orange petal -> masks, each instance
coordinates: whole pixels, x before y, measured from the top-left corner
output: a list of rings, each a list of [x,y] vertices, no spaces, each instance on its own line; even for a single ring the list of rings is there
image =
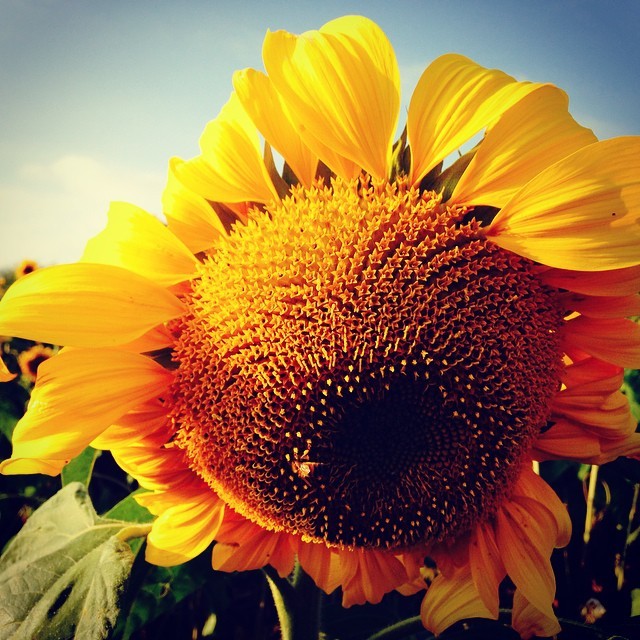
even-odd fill
[[[374,22],[360,16],[346,16],[327,23],[318,31],[310,31],[298,36],[282,31],[267,33],[263,48],[263,60],[268,74],[284,101],[305,144],[335,172],[347,179],[354,177],[341,172],[353,173],[339,160],[344,157],[377,178],[387,178],[390,169],[392,141],[398,122],[400,95],[400,77],[394,52],[384,33]]]
[[[37,381],[26,413],[16,426],[13,435],[13,458],[26,458],[46,460],[67,460],[76,456],[103,431],[130,409],[163,393],[174,378],[172,374],[148,358],[133,353],[105,350],[74,350],[62,351],[40,365]]]
[[[600,439],[596,434],[585,431],[581,426],[566,420],[556,420],[552,427],[537,437],[531,452],[533,459],[538,461],[555,460],[573,460],[586,462],[601,455]]]
[[[408,576],[403,564],[399,559],[389,552],[366,549],[355,549],[349,552],[355,555],[357,562],[356,571],[349,581],[343,585],[343,596],[342,605],[346,607],[367,602],[374,604],[379,603],[384,595],[407,582]]]
[[[295,554],[291,537],[287,534],[268,531],[249,521],[227,508],[224,520],[216,538],[218,541],[213,550],[212,562],[214,569],[228,572],[258,569],[270,564],[276,569],[281,577],[287,576],[293,569],[295,562]]]
[[[485,606],[490,612],[492,617],[497,619],[499,611],[499,586],[506,574],[506,570],[503,565],[492,528],[488,525],[478,525],[472,537],[469,549],[469,556],[471,573],[475,587]]]
[[[619,391],[609,394],[583,394],[568,391],[559,393],[554,400],[552,410],[552,420],[558,416],[563,417],[581,425],[588,430],[595,427],[600,437],[619,437],[627,435],[635,430],[636,422],[631,416],[628,398]]]
[[[171,501],[167,500],[167,507],[154,522],[152,529],[148,536],[145,557],[148,562],[160,566],[174,566],[185,562],[197,556],[208,547],[215,538],[224,514],[224,502],[204,485],[200,491],[176,491],[171,494]]]
[[[618,296],[587,296],[583,294],[574,293],[563,298],[563,302],[566,306],[566,308],[592,318],[623,318],[640,315],[640,295]]]
[[[81,260],[86,263],[108,264],[127,269],[145,277],[163,286],[167,287],[190,278],[195,271],[197,262],[192,252],[164,225],[156,218],[142,209],[128,203],[114,202],[109,208],[107,228],[88,242]]]
[[[506,111],[493,127],[488,130],[476,153],[454,189],[451,200],[459,205],[486,205],[501,208],[522,187],[544,169],[580,148],[597,141],[592,131],[579,125],[568,112],[568,96],[554,85],[541,85]]]
[[[640,266],[596,272],[590,272],[559,269],[548,269],[540,274],[540,278],[552,286],[584,294],[598,296],[625,296],[637,293],[640,289]]]
[[[237,96],[234,92],[217,117],[207,125],[200,139],[201,155],[189,161],[175,166],[176,175],[181,183],[201,197],[211,201],[227,203],[238,203],[247,201],[265,203],[279,199],[277,192],[268,174],[262,155],[256,128],[242,106]]]
[[[318,158],[303,142],[286,110],[285,104],[266,75],[254,69],[247,69],[234,73],[233,82],[237,94],[245,109],[263,136],[284,158],[304,187],[311,187],[315,177],[318,163]]]
[[[581,316],[568,321],[565,326],[565,342],[570,347],[576,347],[595,357],[622,367],[633,368],[640,368],[640,325],[629,320],[621,319],[598,319]]]
[[[489,70],[459,54],[446,54],[433,61],[419,79],[410,102],[407,121],[408,140],[411,147],[412,163],[410,178],[412,184],[417,184],[425,174],[480,131],[494,122],[504,112],[540,85],[516,82],[512,77],[498,70]]]
[[[567,509],[550,486],[537,474],[532,470],[531,465],[525,465],[516,483],[513,488],[512,501],[521,505],[530,510],[530,514],[536,518],[538,522],[546,522],[546,540],[550,548],[567,546],[571,536],[571,522]]]
[[[555,578],[549,561],[553,547],[567,544],[570,537],[571,525],[566,509],[548,485],[528,467],[524,467],[510,500],[503,503],[495,518],[496,540],[507,572],[517,587],[532,604],[547,617],[553,617],[552,602],[555,596]]]
[[[438,575],[428,589],[421,606],[421,617],[424,626],[437,635],[442,633],[449,627],[458,621],[470,618],[477,618],[496,619],[485,605],[476,588],[469,567],[459,570],[450,577],[446,577],[442,574]]]
[[[520,590],[516,589],[513,602],[512,621],[512,626],[520,635],[523,640],[528,640],[535,637],[554,637],[562,630],[555,615],[549,616],[535,608],[522,594]]]
[[[115,266],[79,263],[68,265],[59,265],[37,270],[15,282],[0,300],[0,333],[27,338],[46,343],[82,347],[109,347],[129,342],[139,337],[156,326],[180,315],[183,311],[183,304],[168,291],[136,273]]]
[[[332,593],[337,587],[348,583],[355,573],[357,568],[356,554],[349,551],[330,548],[321,543],[300,542],[298,546],[298,559],[302,568],[313,580],[318,587],[328,594]]]
[[[536,261],[553,267],[599,271],[640,265],[640,137],[622,137],[595,143],[582,148],[543,171],[514,196],[496,216],[486,231],[488,238],[499,246]]]

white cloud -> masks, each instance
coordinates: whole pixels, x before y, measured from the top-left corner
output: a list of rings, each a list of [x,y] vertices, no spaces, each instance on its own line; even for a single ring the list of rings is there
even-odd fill
[[[0,181],[0,267],[12,267],[25,258],[33,259],[42,265],[75,261],[79,258],[88,239],[104,228],[109,202],[121,200],[131,202],[153,213],[159,213],[161,193],[166,179],[165,173],[108,166],[90,157],[74,155],[64,155],[47,164],[32,164],[21,166],[10,183],[6,180]]]

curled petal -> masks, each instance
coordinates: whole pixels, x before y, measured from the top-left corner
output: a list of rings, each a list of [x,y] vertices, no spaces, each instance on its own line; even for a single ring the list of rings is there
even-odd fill
[[[411,147],[412,161],[410,176],[411,183],[415,185],[435,166],[473,137],[476,133],[489,126],[504,112],[540,85],[517,82],[510,76],[498,70],[486,69],[462,55],[446,54],[433,61],[419,79],[410,102],[407,120],[408,139]]]
[[[263,59],[268,75],[283,99],[305,144],[333,170],[346,179],[354,177],[351,167],[341,162],[341,157],[379,178],[387,177],[390,169],[392,140],[398,123],[400,95],[400,77],[394,52],[384,33],[375,23],[363,17],[347,16],[328,22],[318,31],[311,31],[298,36],[282,31],[268,33],[263,46]]]
[[[173,491],[162,494],[139,494],[135,499],[144,506],[148,506],[153,513],[160,514],[153,524],[152,529],[148,536],[145,557],[148,562],[160,566],[174,566],[185,562],[195,557],[205,550],[214,539],[222,521],[224,513],[224,503],[204,484],[198,486],[194,483],[187,489]]]
[[[595,143],[580,149],[541,172],[513,197],[496,216],[486,231],[489,240],[513,252],[552,267],[598,271],[629,267],[640,263],[640,137],[620,137]]]
[[[523,640],[528,640],[535,637],[554,637],[562,630],[555,615],[549,616],[534,607],[523,595],[517,588],[514,595],[512,618],[512,626],[520,635]]]
[[[446,577],[442,574],[438,575],[428,589],[421,606],[421,617],[424,626],[437,635],[441,633],[458,621],[470,618],[476,618],[497,619],[486,606],[477,590],[468,567],[457,570],[451,577]]]
[[[15,282],[0,300],[0,333],[27,338],[45,343],[79,347],[110,347],[133,341],[155,327],[180,315],[183,311],[183,305],[175,296],[148,279],[126,269],[110,265],[78,263],[69,265],[58,265],[35,271]]]
[[[124,268],[141,275],[163,286],[167,287],[190,278],[196,267],[196,260],[192,252],[164,225],[156,218],[147,212],[131,204],[120,202],[113,202],[109,208],[107,228],[88,242],[81,260],[86,263],[108,264]]]
[[[522,187],[544,169],[580,148],[597,141],[592,131],[579,125],[568,112],[568,97],[563,91],[551,85],[541,85],[510,108],[486,134],[476,153],[454,189],[451,200],[459,205],[486,205],[501,208]]]

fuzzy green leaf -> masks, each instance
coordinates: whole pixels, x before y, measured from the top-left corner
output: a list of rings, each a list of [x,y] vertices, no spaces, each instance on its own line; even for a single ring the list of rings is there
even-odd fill
[[[100,518],[96,513],[84,487],[77,482],[66,486],[34,512],[0,559],[0,640],[20,640],[26,638],[45,640],[61,639],[104,640],[114,626],[118,612],[118,599],[134,562],[130,546],[117,537],[130,523]]]

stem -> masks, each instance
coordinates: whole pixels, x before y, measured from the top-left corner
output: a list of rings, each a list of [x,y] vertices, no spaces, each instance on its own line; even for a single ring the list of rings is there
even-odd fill
[[[415,617],[409,618],[389,626],[369,636],[368,640],[399,640],[412,634],[425,631],[420,615]],[[433,638],[435,636],[429,636],[429,638]]]
[[[583,538],[585,545],[589,542],[593,521],[594,501],[598,475],[598,465],[592,465],[589,477],[589,483],[586,507],[585,525]]]
[[[319,640],[320,610],[322,592],[316,586],[310,577],[297,564],[291,581],[281,578],[272,566],[263,567],[273,597],[281,628],[282,640]]]

